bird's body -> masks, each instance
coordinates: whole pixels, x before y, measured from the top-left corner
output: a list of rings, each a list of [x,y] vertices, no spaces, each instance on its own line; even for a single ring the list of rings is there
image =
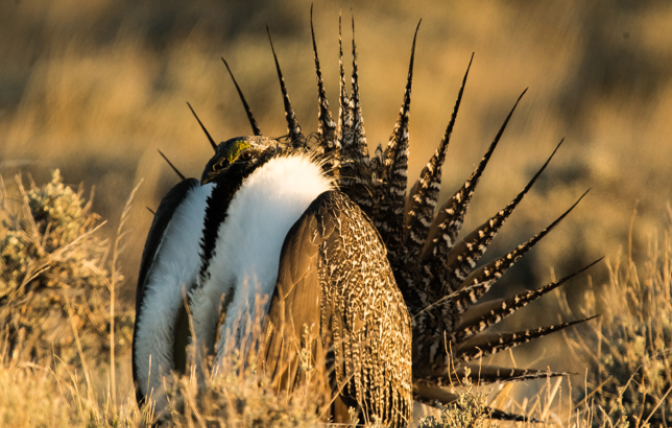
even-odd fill
[[[328,395],[322,404],[332,403],[332,418],[347,423],[347,407],[352,407],[367,421],[375,420],[385,425],[404,426],[412,419],[412,400],[433,404],[455,402],[456,396],[444,388],[470,372],[479,374],[481,382],[497,382],[563,374],[529,369],[511,369],[471,363],[476,358],[488,356],[564,328],[581,321],[508,333],[484,334],[484,330],[578,274],[574,274],[530,292],[483,304],[479,301],[503,273],[571,211],[572,207],[542,232],[504,256],[479,268],[476,264],[499,229],[547,165],[548,161],[514,200],[470,234],[457,239],[471,197],[512,113],[512,109],[474,174],[442,205],[438,204],[441,170],[468,74],[468,68],[451,119],[441,143],[416,182],[407,191],[408,129],[413,62],[413,52],[401,110],[386,149],[379,145],[374,155],[368,155],[360,104],[355,45],[353,40],[352,94],[346,92],[342,56],[338,122],[332,119],[325,93],[314,39],[318,89],[319,122],[314,145],[308,145],[291,107],[277,58],[275,62],[280,80],[288,126],[287,140],[263,138],[246,102],[242,99],[255,135],[235,138],[217,145],[207,134],[215,150],[199,181],[185,178],[168,193],[157,211],[143,255],[139,282],[134,351],[134,375],[141,404],[151,393],[159,408],[164,406],[163,378],[173,370],[185,372],[186,347],[215,357],[215,370],[231,350],[247,344],[246,319],[260,319],[264,330],[257,347],[266,375],[280,388],[291,389],[308,379],[299,359],[302,349],[310,349],[310,366],[319,369],[309,380]],[[494,412],[494,416],[505,418],[512,416]]]
[[[171,368],[183,371],[184,357],[179,357],[174,345],[186,331],[177,312],[188,302],[195,347],[215,356],[215,369],[233,348],[240,348],[247,321],[258,317],[264,321],[267,338],[263,351],[267,369],[285,388],[303,380],[297,361],[288,350],[313,349],[316,356],[329,349],[329,363],[326,354],[314,360],[325,367],[316,374],[325,390],[342,390],[342,400],[354,407],[365,401],[375,415],[396,410],[385,419],[401,424],[409,419],[411,406],[411,320],[390,268],[385,248],[377,231],[355,203],[337,189],[314,152],[308,149],[293,149],[286,143],[251,136],[236,138],[221,144],[215,158],[228,159],[221,173],[199,184],[186,179],[175,188],[190,187],[176,208],[153,254],[145,254],[143,263],[152,265],[143,287],[144,305],[139,309],[134,354],[138,373],[149,372],[150,348],[162,356],[153,362],[150,376],[137,376],[140,397],[151,393],[159,408],[165,406],[163,383]],[[253,153],[248,160],[237,164],[230,154],[242,147],[242,153]],[[204,226],[197,232],[187,220],[190,216]],[[156,223],[167,208],[159,208]],[[307,339],[304,329],[310,329],[312,336]],[[193,257],[182,258],[186,251]],[[367,397],[373,390],[380,393]]]

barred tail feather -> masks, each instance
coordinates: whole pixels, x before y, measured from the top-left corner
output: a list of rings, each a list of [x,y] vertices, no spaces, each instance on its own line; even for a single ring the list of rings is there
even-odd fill
[[[362,111],[360,102],[356,45],[354,31],[354,17],[352,21],[353,38],[352,43],[353,66],[352,75],[352,95],[348,97],[346,88],[341,35],[341,19],[339,16],[339,60],[340,82],[338,140],[341,149],[340,182],[341,190],[357,203],[364,212],[371,217],[374,210],[374,199],[371,180],[371,174],[368,150],[365,133]]]
[[[525,243],[520,245],[515,249],[501,258],[489,263],[474,271],[462,282],[458,289],[468,287],[473,284],[479,284],[491,279],[499,279],[504,273],[508,269],[544,237],[568,215],[588,193],[589,189],[566,211],[546,228]],[[483,293],[488,290],[482,290]],[[445,289],[449,289],[447,285]]]
[[[373,208],[370,216],[377,230],[381,231],[381,225],[380,208],[384,198],[382,177],[384,173],[384,151],[381,143],[379,142],[370,161],[371,183],[371,188],[373,200]]]
[[[461,316],[454,330],[456,332],[466,327],[481,323],[481,319],[488,316],[492,312],[502,307],[506,299],[502,298],[485,301],[474,304],[467,309]]]
[[[355,35],[355,24],[353,15],[352,20],[352,55],[353,59],[352,66],[352,87],[351,106],[353,118],[353,143],[357,154],[360,165],[365,166],[369,163],[369,155],[365,132],[360,99],[358,74],[357,53]],[[361,177],[365,179],[366,177]]]
[[[457,315],[462,315],[469,309],[478,302],[483,295],[495,284],[499,277],[492,278],[464,287],[448,296],[448,300],[454,303],[456,309]]]
[[[387,244],[389,257],[392,261],[399,256],[403,246],[405,209],[409,147],[409,136],[408,125],[409,119],[415,50],[417,35],[421,21],[417,25],[413,40],[406,86],[403,100],[399,115],[384,153],[383,185],[385,194],[385,198],[380,214],[382,218],[383,229],[380,233]]]
[[[302,147],[306,145],[306,139],[298,122],[290,102],[284,79],[274,47],[268,26],[266,28],[273,55],[282,93],[286,119],[288,126],[288,131],[290,142],[296,147]]]
[[[350,147],[355,164],[353,169],[354,175],[354,181],[351,187],[351,197],[367,215],[371,216],[373,208],[373,198],[371,186],[371,175],[369,154],[360,99],[358,74],[357,53],[355,37],[355,24],[353,15],[352,20],[352,93],[350,99],[350,104],[352,123],[352,144]]]
[[[262,134],[260,129],[255,119],[254,118],[250,108],[236,80],[226,60],[222,57],[221,59],[226,67],[229,74],[235,86],[245,110],[248,120],[249,121],[255,136],[261,136]]]
[[[510,119],[517,106],[527,89],[526,88],[518,98],[495,137],[488,150],[474,172],[459,190],[441,207],[432,224],[422,253],[428,256],[431,264],[440,265],[454,245],[455,239],[461,228],[465,214],[478,182],[492,154],[497,146]]]
[[[505,222],[532,187],[541,174],[545,169],[559,148],[563,141],[561,141],[547,160],[526,186],[507,206],[453,246],[444,264],[444,271],[451,282],[457,283],[465,279],[485,252],[488,246]]]
[[[352,145],[352,119],[350,107],[350,101],[347,92],[343,60],[342,36],[341,27],[341,17],[339,14],[339,112],[337,132],[338,143],[342,149]],[[344,155],[348,154],[347,150]]]
[[[496,353],[510,349],[533,340],[578,324],[586,322],[595,318],[600,315],[596,315],[591,317],[579,320],[543,327],[507,333],[480,334],[459,345],[455,350],[453,357],[456,361],[468,361],[496,354]]]
[[[339,177],[335,173],[335,166],[339,163],[340,153],[340,145],[337,141],[336,136],[336,124],[333,119],[329,108],[329,104],[324,87],[315,38],[312,14],[313,10],[311,4],[310,22],[311,20],[311,32],[315,63],[317,85],[318,87],[318,126],[317,130],[318,148],[325,160],[324,169],[337,178]]]
[[[467,79],[474,56],[473,52],[462,82],[449,124],[439,145],[434,154],[422,171],[420,177],[413,186],[406,201],[404,225],[406,225],[405,241],[409,251],[409,255],[414,259],[418,258],[426,240],[437,203],[439,191],[441,186],[441,174],[446,152],[458,113]]]
[[[450,369],[450,374],[428,375],[424,376],[423,380],[438,386],[452,386],[459,385],[463,380],[469,379],[473,384],[480,385],[516,381],[522,381],[541,378],[554,377],[571,375],[574,373],[562,372],[553,372],[546,370],[524,369],[484,365],[479,363],[473,364],[461,364],[457,367]]]
[[[528,291],[511,297],[506,299],[499,299],[493,302],[486,311],[480,311],[482,315],[463,318],[453,333],[454,339],[459,342],[463,341],[498,323],[519,309],[534,301],[584,272],[602,260],[602,257],[579,270],[555,282],[552,282],[538,289]],[[487,309],[485,306],[480,309]]]
[[[454,380],[468,378],[478,385],[516,381],[522,381],[543,378],[555,377],[572,375],[575,373],[563,372],[552,372],[547,370],[525,369],[512,368],[475,364],[464,364],[452,372],[450,377]]]

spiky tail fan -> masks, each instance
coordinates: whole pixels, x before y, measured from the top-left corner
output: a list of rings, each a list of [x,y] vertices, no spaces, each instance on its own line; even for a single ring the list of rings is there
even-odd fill
[[[505,207],[464,238],[457,240],[466,212],[479,180],[524,92],[515,103],[482,160],[462,187],[437,210],[442,167],[460,106],[473,56],[470,60],[447,129],[437,149],[407,194],[407,180],[409,145],[409,120],[415,46],[419,24],[413,39],[410,64],[402,105],[390,139],[384,151],[380,146],[370,161],[365,144],[362,111],[360,103],[353,20],[353,54],[352,97],[348,98],[344,83],[342,48],[339,62],[341,79],[339,120],[336,130],[337,144],[323,131],[318,133],[318,143],[331,158],[340,160],[340,188],[371,217],[387,247],[389,263],[413,319],[413,367],[414,399],[431,404],[452,402],[457,398],[442,389],[469,372],[482,383],[487,383],[529,379],[567,374],[533,369],[511,369],[479,364],[469,364],[473,360],[503,351],[585,321],[591,318],[508,333],[484,334],[484,330],[500,322],[509,315],[593,266],[597,261],[562,279],[531,291],[500,300],[480,303],[482,297],[510,267],[556,226],[576,205],[578,201],[547,228],[504,256],[479,268],[474,268],[491,241],[549,163],[562,141],[526,187]],[[325,98],[313,32],[320,112],[318,129],[330,129],[332,117],[321,109],[329,104]],[[499,412],[492,415],[501,418],[512,416]]]
[[[517,99],[480,163],[461,187],[437,209],[443,163],[455,124],[473,58],[469,62],[449,123],[436,151],[407,193],[410,106],[415,46],[419,23],[414,35],[409,69],[402,105],[390,139],[384,149],[379,145],[374,155],[369,157],[360,102],[357,59],[353,18],[352,65],[352,87],[350,96],[346,88],[339,20],[339,55],[340,73],[339,112],[337,124],[332,118],[325,92],[310,11],[318,93],[318,120],[316,152],[324,158],[325,171],[334,176],[340,188],[372,220],[386,246],[388,260],[412,318],[412,339],[413,399],[432,405],[453,403],[458,397],[443,388],[469,373],[481,383],[490,383],[566,375],[567,373],[530,369],[515,369],[472,363],[477,359],[506,350],[591,319],[583,319],[550,326],[537,326],[517,332],[487,334],[483,332],[518,310],[585,271],[599,260],[560,280],[530,291],[503,299],[481,302],[483,296],[507,270],[567,216],[585,194],[545,229],[530,239],[494,261],[477,268],[477,263],[502,226],[534,184],[562,143],[558,145],[529,183],[510,203],[469,234],[457,241],[468,207],[481,177],[525,91]],[[306,141],[291,106],[277,57],[272,49],[282,91],[290,141],[295,147],[304,146]],[[525,418],[492,410],[491,417],[519,420]],[[255,134],[259,132],[248,106],[244,104]]]

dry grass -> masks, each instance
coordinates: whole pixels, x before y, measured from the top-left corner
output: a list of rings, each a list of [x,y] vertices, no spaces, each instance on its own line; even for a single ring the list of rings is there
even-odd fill
[[[57,169],[48,184],[38,187],[33,182],[28,190],[24,188],[21,177],[16,177],[16,190],[7,192],[3,184],[0,194],[0,204],[3,221],[0,268],[2,289],[0,310],[2,341],[0,359],[0,386],[3,398],[0,408],[0,423],[9,426],[64,426],[68,424],[87,426],[116,426],[120,420],[128,420],[130,414],[139,413],[126,393],[121,404],[116,401],[116,373],[115,351],[128,354],[132,333],[133,313],[128,303],[118,303],[114,297],[118,282],[123,279],[116,270],[118,247],[115,242],[110,263],[110,244],[100,238],[99,216],[90,212],[91,204],[84,199],[82,187],[77,193],[64,184]]]
[[[575,344],[586,356],[591,368],[587,373],[586,390],[581,398],[588,408],[593,408],[594,425],[599,426],[609,420],[626,421],[632,426],[672,426],[672,326],[672,227],[668,227],[662,237],[651,239],[648,250],[648,260],[640,265],[635,264],[629,255],[615,258],[614,262],[608,263],[610,279],[606,293],[599,296],[587,294],[587,309],[591,312],[602,312],[603,316],[595,329],[595,336]],[[671,224],[672,213],[668,206]]]
[[[82,194],[62,185],[58,170],[48,184],[26,190],[17,176],[17,200],[3,188],[1,205],[5,219],[1,243],[3,251],[1,276],[5,284],[0,312],[5,318],[0,361],[0,389],[4,400],[0,401],[0,422],[6,426],[133,426],[158,419],[171,421],[177,426],[314,426],[319,422],[314,391],[298,390],[291,396],[277,393],[256,369],[255,356],[233,354],[218,375],[210,377],[205,389],[199,388],[195,373],[175,380],[168,410],[160,416],[147,409],[143,415],[136,407],[131,383],[128,321],[134,315],[128,308],[115,302],[113,290],[122,277],[116,267],[132,197],[128,201],[113,246],[98,239],[97,216],[89,212]],[[490,426],[485,405],[567,427],[668,426],[672,405],[669,353],[672,349],[670,322],[672,267],[672,210],[667,231],[660,240],[651,240],[648,259],[641,268],[628,257],[609,264],[610,280],[605,293],[587,292],[585,312],[603,312],[602,320],[594,329],[594,334],[578,335],[571,345],[587,364],[586,383],[564,399],[560,384],[571,380],[548,380],[540,392],[517,402],[507,386],[499,394],[464,382],[460,401],[417,421],[420,428]],[[108,264],[106,247],[113,251]],[[101,332],[101,323],[111,330]]]

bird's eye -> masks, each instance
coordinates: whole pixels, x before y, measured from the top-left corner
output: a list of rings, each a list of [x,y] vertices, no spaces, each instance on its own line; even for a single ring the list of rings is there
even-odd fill
[[[244,152],[240,154],[239,159],[247,161],[247,160],[251,159],[252,155],[253,154],[249,151],[244,151]]]
[[[213,171],[217,171],[222,169],[226,167],[228,164],[229,163],[225,160],[227,159],[222,159],[212,165]]]

